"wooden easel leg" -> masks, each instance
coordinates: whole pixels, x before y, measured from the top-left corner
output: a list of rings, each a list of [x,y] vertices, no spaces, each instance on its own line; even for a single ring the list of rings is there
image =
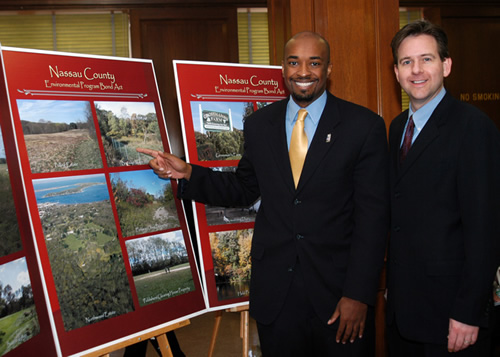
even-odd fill
[[[212,357],[213,355],[214,350],[219,328],[222,316],[222,311],[220,310],[215,312],[215,319],[213,331],[208,353],[208,357]]]
[[[249,349],[249,312],[250,311],[246,310],[245,311],[241,311],[240,330],[240,336],[242,339],[242,343],[243,357],[248,357]]]
[[[160,335],[155,337],[157,338],[158,344],[159,345],[162,357],[173,357],[173,355],[165,333]]]

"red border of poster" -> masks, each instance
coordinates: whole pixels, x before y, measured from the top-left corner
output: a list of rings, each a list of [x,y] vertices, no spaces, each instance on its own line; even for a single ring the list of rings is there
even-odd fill
[[[286,98],[287,94],[283,81],[281,67],[210,62],[184,61],[173,61],[186,157],[188,162],[222,171],[231,171],[236,167],[243,151],[243,123],[246,117],[262,106]],[[253,206],[246,208],[225,208],[193,203],[193,207],[203,279],[209,310],[215,310],[243,305],[248,302],[250,266],[249,248],[256,211],[259,203],[257,201]],[[232,260],[224,259],[228,255],[233,255]],[[233,251],[226,254],[228,249]]]
[[[151,171],[146,161],[111,160],[108,154],[118,146],[128,146],[126,141],[114,140],[112,150],[105,145],[103,125],[99,116],[101,112],[112,113],[103,109],[110,102],[130,108],[147,104],[156,115],[157,121],[146,121],[146,114],[133,115],[132,122],[125,108],[120,123],[149,123],[153,129],[134,129],[147,139],[155,129],[163,151],[170,151],[152,60],[127,59],[19,49],[4,47],[2,51],[3,84],[0,101],[3,139],[11,178],[23,245],[22,251],[0,257],[0,265],[24,255],[27,261],[41,333],[9,352],[8,356],[25,356],[27,352],[43,350],[48,355],[72,355],[97,349],[120,339],[133,336],[156,327],[160,328],[206,311],[204,296],[181,202],[173,197],[170,208],[180,216],[175,227],[155,226],[125,234],[125,222],[120,222],[119,199],[116,193],[116,181],[127,186],[127,178]],[[34,167],[34,157],[39,154],[28,147],[25,108],[31,106],[54,105],[53,112],[62,111],[63,104],[84,103],[87,113],[86,130],[93,125],[94,135],[92,143],[95,154],[88,155],[100,164],[85,166],[85,160],[79,159],[79,163],[61,162],[49,169]],[[48,234],[57,220],[48,220],[43,216],[59,205],[51,203],[41,206],[38,188],[42,182],[52,183],[51,189],[60,190],[54,183],[80,179],[80,177],[98,177],[102,182],[80,183],[80,190],[99,185],[105,188],[106,204],[110,209],[109,220],[114,222],[115,242],[110,242],[110,232],[98,227],[94,233],[96,242],[92,242],[92,251],[87,251],[80,238],[87,234],[73,232],[73,226],[68,222],[64,232],[64,247],[60,250],[48,249],[49,241],[56,238]],[[123,272],[123,281],[128,288],[121,287],[114,300],[121,300],[123,295],[130,295],[128,308],[120,313],[105,310],[100,316],[79,317],[83,322],[69,328],[69,315],[79,311],[63,309],[57,294],[68,290],[68,286],[62,287],[60,271],[54,268],[60,252],[66,252],[73,248],[73,253],[87,258],[97,256],[103,264],[103,276],[92,281],[74,280],[104,291],[108,266],[112,266]],[[169,242],[181,250],[179,255],[184,257],[184,269],[190,269],[192,288],[184,288],[162,294],[157,301],[153,297],[140,300],[133,270],[137,261],[132,255],[129,245],[144,238],[144,242],[155,236],[181,236],[180,240]],[[85,218],[85,230],[93,229],[106,213],[94,213],[94,220]],[[101,306],[113,304],[108,301],[100,301],[95,298],[91,302],[93,310],[104,311]],[[158,253],[168,256],[169,266],[174,263],[171,251]],[[85,261],[81,261],[74,271],[85,272]],[[39,151],[49,148],[54,143],[45,140]],[[111,244],[116,244],[114,254],[105,254]],[[148,203],[158,198],[147,190]],[[169,185],[175,194],[178,184],[173,181]],[[67,126],[77,128],[81,123],[67,122]],[[130,192],[144,190],[130,186]],[[43,124],[47,125],[51,118],[43,118]],[[170,216],[162,210],[163,217]],[[76,191],[67,191],[68,196]]]

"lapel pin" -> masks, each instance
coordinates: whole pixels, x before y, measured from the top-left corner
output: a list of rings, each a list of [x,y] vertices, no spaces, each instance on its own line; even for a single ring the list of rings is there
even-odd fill
[[[327,134],[326,139],[326,143],[330,143],[331,139],[331,134],[329,134],[331,133]]]

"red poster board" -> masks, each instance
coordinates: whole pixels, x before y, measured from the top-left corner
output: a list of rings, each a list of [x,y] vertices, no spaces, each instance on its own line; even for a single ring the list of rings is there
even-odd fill
[[[234,171],[243,152],[243,125],[245,118],[260,108],[276,101],[286,98],[287,94],[282,77],[281,67],[186,61],[174,61],[174,68],[186,156],[188,162],[222,171]],[[207,305],[211,311],[246,304],[248,300],[250,273],[250,248],[255,218],[260,202],[256,201],[251,207],[216,207],[193,202],[193,208],[203,280],[206,291]]]
[[[152,62],[147,60],[126,59],[29,50],[4,47],[2,53],[1,124],[5,151],[22,242],[0,256],[0,267],[17,273],[14,263],[25,263],[24,274],[30,277],[34,305],[39,328],[8,352],[7,356],[35,355],[42,349],[44,356],[69,356],[97,350],[116,341],[169,325],[206,311],[203,292],[181,203],[175,196],[177,183],[159,179],[149,168],[147,156],[136,152],[137,146],[170,152],[168,139]],[[18,294],[12,301],[18,302],[22,295]],[[29,282],[20,287],[28,288]]]

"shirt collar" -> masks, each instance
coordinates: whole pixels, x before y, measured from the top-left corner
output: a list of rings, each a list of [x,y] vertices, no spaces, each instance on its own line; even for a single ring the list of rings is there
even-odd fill
[[[316,127],[321,116],[327,100],[327,94],[325,90],[321,96],[312,103],[305,108],[308,112],[308,115]],[[290,123],[294,123],[296,119],[298,111],[302,109],[290,96],[287,106],[287,119]]]
[[[441,101],[445,95],[447,90],[443,87],[439,93],[430,101],[416,111],[413,111],[410,103],[409,112],[409,117],[413,115],[413,120],[416,127],[418,131],[422,130],[422,129],[430,117],[437,106]]]

